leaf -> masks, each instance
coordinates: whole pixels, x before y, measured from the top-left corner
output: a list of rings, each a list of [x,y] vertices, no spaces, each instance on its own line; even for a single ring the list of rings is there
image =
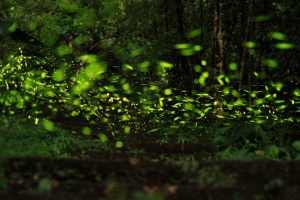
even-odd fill
[[[300,152],[300,141],[296,141],[292,143],[292,145],[296,150]]]
[[[57,49],[57,53],[60,57],[61,56],[67,55],[72,53],[72,48],[66,45],[60,45]]]

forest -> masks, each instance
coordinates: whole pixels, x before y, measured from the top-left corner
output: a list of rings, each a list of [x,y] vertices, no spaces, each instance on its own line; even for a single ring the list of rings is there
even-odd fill
[[[292,0],[210,0],[93,0],[0,0],[0,193],[8,199],[15,193],[14,199],[22,199],[24,193],[30,198],[55,199],[77,198],[82,199],[291,199],[298,199],[300,184],[295,180],[300,174],[296,171],[300,157],[300,125],[299,121],[300,103],[299,37],[298,30],[300,2]]]

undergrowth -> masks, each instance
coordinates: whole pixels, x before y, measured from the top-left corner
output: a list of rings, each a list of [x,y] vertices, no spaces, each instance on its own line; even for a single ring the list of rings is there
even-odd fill
[[[0,119],[0,141],[2,150],[1,153],[1,157],[39,156],[54,157],[67,157],[66,151],[73,142],[72,138],[68,137],[66,131],[57,126],[51,132],[46,130],[43,125],[41,119],[34,118],[30,118],[23,116],[2,116]]]
[[[61,128],[59,124],[55,124],[53,131],[47,131],[42,123],[44,119],[31,118],[21,115],[17,115],[15,116],[4,116],[0,117],[0,158],[13,157],[22,157],[35,156],[59,158],[75,157],[69,152],[101,151],[105,152],[109,151],[108,146],[104,143],[87,136],[79,135],[75,135]],[[80,158],[86,158],[86,156],[81,155]],[[80,153],[76,153],[76,155],[80,155]]]
[[[219,159],[234,159],[238,160],[243,159],[263,159],[284,160],[299,159],[298,141],[300,138],[299,123],[288,122],[280,123],[268,122],[261,124],[240,121],[236,121],[226,126],[210,127],[208,132],[212,136],[213,142],[216,146],[219,152],[218,155]]]
[[[261,159],[284,160],[300,159],[300,135],[299,124],[290,122],[280,123],[274,123],[272,122],[260,124],[240,121],[236,121],[226,125],[216,126],[196,126],[192,124],[185,124],[182,129],[180,124],[178,127],[165,127],[162,131],[162,135],[167,137],[175,133],[178,135],[177,143],[194,143],[194,136],[210,136],[217,150],[217,159],[221,160],[226,159],[242,160],[247,159]],[[14,116],[4,116],[0,117],[0,158],[12,157],[35,156],[52,157],[61,158],[72,157],[71,152],[77,152],[75,157],[88,158],[88,156],[83,154],[80,157],[80,152],[107,152],[112,151],[108,144],[84,135],[75,135],[70,133],[56,125],[52,131],[47,131],[43,125],[43,119],[33,118],[29,118],[25,116],[18,115]],[[164,143],[169,143],[167,139]]]

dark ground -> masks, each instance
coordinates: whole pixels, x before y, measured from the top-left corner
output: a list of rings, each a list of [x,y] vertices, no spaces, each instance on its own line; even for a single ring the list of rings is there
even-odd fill
[[[7,183],[7,187],[0,187],[0,199],[34,199],[56,200],[75,199],[79,200],[114,199],[118,200],[127,199],[143,200],[148,199],[159,200],[163,199],[180,200],[198,199],[209,200],[255,199],[296,200],[300,199],[300,161],[282,162],[257,160],[235,161],[216,161],[216,149],[208,136],[191,136],[188,143],[178,143],[178,135],[169,135],[168,143],[162,143],[162,135],[156,134],[130,134],[118,139],[111,139],[106,143],[107,151],[74,150],[69,152],[72,157],[84,157],[84,159],[56,159],[40,157],[8,158],[2,161],[4,175],[0,183]],[[122,148],[115,148],[115,142],[120,140],[124,143]]]
[[[213,158],[213,153],[209,153],[212,147],[205,136],[193,144],[184,144],[184,148],[179,144],[164,144],[151,142],[149,138],[139,143],[128,143],[118,152],[99,153],[95,152],[86,152],[92,159],[55,159],[39,157],[31,158],[10,158],[3,161],[5,175],[8,185],[7,189],[1,191],[1,199],[85,199],[202,199],[281,199],[300,199],[300,162],[252,161],[212,161],[206,162],[200,161],[208,157]],[[133,148],[144,149],[144,153],[127,153]],[[171,157],[173,161],[154,161],[162,158],[159,156]],[[194,155],[195,161],[186,161],[187,155]]]

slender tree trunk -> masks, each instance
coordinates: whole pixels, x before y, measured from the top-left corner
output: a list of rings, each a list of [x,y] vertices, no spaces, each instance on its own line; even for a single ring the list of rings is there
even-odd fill
[[[243,86],[243,80],[246,66],[248,66],[250,69],[250,63],[248,63],[246,62],[247,58],[247,47],[244,46],[245,43],[251,40],[250,35],[252,19],[253,4],[253,0],[250,0],[249,2],[248,9],[248,13],[247,20],[245,26],[245,30],[243,34],[243,28],[242,17],[240,13],[240,27],[242,35],[242,42],[244,47],[242,49],[242,56],[240,62],[240,67],[239,86],[239,94],[238,99],[240,99]],[[248,74],[248,80],[251,80],[251,74]],[[248,69],[248,73],[252,73],[249,71]],[[251,92],[251,90],[248,91]],[[250,84],[252,83],[247,83]]]
[[[182,0],[175,0],[176,5],[177,23],[177,28],[179,36],[179,42],[182,42],[187,43],[186,33],[185,30],[183,17],[184,7]],[[183,81],[184,81],[182,90],[183,89],[185,89],[189,91],[191,90],[192,81],[189,79],[191,79],[190,68],[188,60],[186,56],[182,56],[181,54],[180,58],[181,70],[183,74]]]
[[[215,51],[214,60],[214,77],[216,78],[223,73],[224,57],[223,33],[222,30],[222,20],[223,16],[222,7],[222,0],[216,0],[216,2],[214,12],[214,39],[215,43],[214,47]],[[223,104],[221,90],[222,92],[222,86],[217,83],[218,84],[215,88],[215,92],[214,96],[215,102],[215,112],[216,120],[218,121],[217,119],[222,117],[223,115]]]

